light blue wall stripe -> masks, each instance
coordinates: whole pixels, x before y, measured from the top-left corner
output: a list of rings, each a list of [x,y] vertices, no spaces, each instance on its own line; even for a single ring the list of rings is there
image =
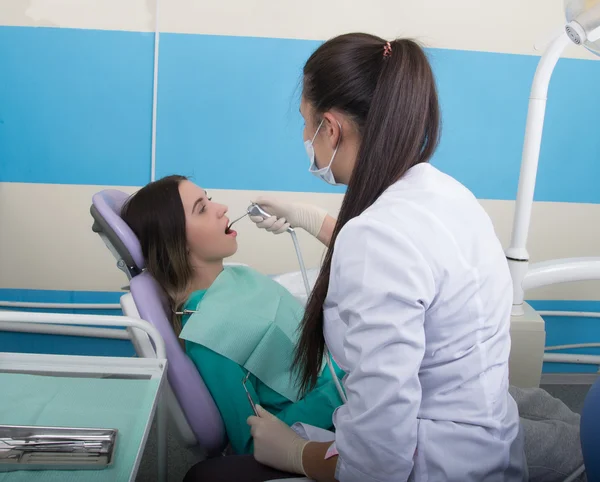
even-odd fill
[[[167,34],[161,38],[161,54],[159,112],[157,154],[159,160],[157,176],[180,173],[193,176],[200,185],[210,188],[318,192],[344,192],[342,188],[333,188],[308,174],[308,161],[303,145],[302,132],[303,126],[298,103],[302,66],[319,42],[262,38],[229,37]]]
[[[0,352],[26,353],[50,354],[84,356],[104,356],[135,357],[135,351],[130,341],[126,340],[93,338],[73,336],[49,335],[43,334],[0,332]]]
[[[148,181],[150,150],[152,34],[124,32],[0,27],[0,151],[0,181],[94,184],[142,184]],[[326,192],[343,192],[338,188],[332,188],[306,174],[307,162],[302,143],[297,89],[303,62],[319,43],[314,41],[177,34],[164,34],[161,38],[158,120],[157,175],[180,173],[194,176],[197,182],[208,188]],[[538,58],[529,56],[431,49],[430,54],[438,81],[444,118],[443,140],[434,162],[467,185],[481,199],[515,199],[529,91]],[[594,135],[600,97],[595,95],[600,77],[600,62],[564,59],[559,62],[552,82],[536,198],[541,201],[600,202],[596,179],[600,178],[600,136]]]
[[[108,356],[134,356],[134,349],[128,341],[16,333],[0,332],[0,351],[8,351],[81,355],[90,354]],[[0,289],[0,300],[9,301],[60,303],[118,303],[122,292],[98,292]],[[585,318],[547,317],[546,322],[546,346],[595,342],[600,341],[600,324],[597,319]],[[543,300],[530,302],[536,310],[572,311],[600,312],[600,301],[561,301]],[[549,363],[544,365],[544,373],[593,373],[598,370],[593,366]],[[570,353],[600,354],[600,348],[587,348],[589,349],[569,350]],[[121,311],[109,311],[105,314],[119,315]],[[103,312],[88,312],[99,314]]]
[[[50,303],[65,303],[106,304],[118,304],[123,292],[72,291],[54,290],[18,289],[10,289],[2,288],[0,291],[0,300],[12,302],[27,302]],[[111,310],[105,314],[120,314]],[[89,313],[101,314],[101,311],[96,310]],[[64,312],[73,312],[68,310]],[[76,313],[82,313],[80,310]]]
[[[546,322],[546,346],[600,342],[600,321],[596,318],[556,317],[544,317]],[[539,300],[530,302],[535,309],[541,311],[563,311],[600,312],[600,301]],[[598,373],[598,367],[589,365],[550,363],[545,363],[543,367],[543,373]],[[583,348],[565,351],[552,351],[552,353],[570,353],[600,355],[600,348]]]
[[[303,148],[296,87],[299,81],[303,62],[320,43],[312,41],[168,34],[162,40],[159,115],[159,175],[177,172],[193,174],[200,184],[213,188],[335,192],[332,188],[306,175],[307,161]],[[481,199],[514,199],[516,195],[529,91],[538,58],[528,56],[431,49],[429,53],[437,76],[444,119],[443,140],[434,161],[438,166],[464,183]],[[600,79],[600,62],[561,59],[554,77],[542,156],[540,177],[536,199],[546,201],[600,202],[600,192],[595,181],[600,173],[600,137],[590,133],[600,107],[600,97],[591,95]],[[589,136],[583,136],[575,127],[581,120],[590,124]]]
[[[122,340],[26,333],[0,332],[0,352],[42,353],[49,354],[110,356],[130,357],[135,355],[135,351],[130,341]],[[35,290],[0,289],[0,300],[5,301],[35,302],[46,303],[118,303],[120,298],[123,293]],[[53,310],[51,312],[65,313],[122,315],[121,310],[95,310],[91,311],[73,310]],[[27,309],[26,311],[38,312],[49,310]]]
[[[117,32],[43,28],[1,27],[0,33],[0,181],[72,184],[96,184],[143,185],[150,179],[152,78],[153,74],[153,35],[149,33]]]
[[[493,199],[516,199],[530,88],[538,61],[538,57],[477,52],[438,50],[431,53],[440,93],[444,119],[443,141],[435,158],[439,166],[468,186],[478,198]],[[539,201],[600,203],[600,192],[596,181],[600,173],[600,136],[593,133],[597,131],[597,113],[600,109],[600,96],[595,95],[600,77],[600,62],[568,59],[561,59],[556,68],[550,86],[548,103],[535,197]]]

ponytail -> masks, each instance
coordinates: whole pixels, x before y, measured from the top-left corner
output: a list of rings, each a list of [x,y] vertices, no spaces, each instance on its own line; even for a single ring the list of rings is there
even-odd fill
[[[438,144],[440,125],[439,105],[433,73],[423,49],[414,41],[402,39],[389,42],[374,36],[363,34],[346,34],[326,42],[315,51],[305,65],[303,95],[319,115],[334,108],[341,111],[355,122],[361,138],[359,151],[324,262],[309,300],[301,326],[300,340],[295,352],[294,363],[301,391],[305,393],[315,386],[325,353],[325,344],[323,332],[323,307],[327,296],[333,254],[337,237],[347,222],[361,214],[377,200],[386,189],[403,177],[408,170],[417,164],[429,161]]]

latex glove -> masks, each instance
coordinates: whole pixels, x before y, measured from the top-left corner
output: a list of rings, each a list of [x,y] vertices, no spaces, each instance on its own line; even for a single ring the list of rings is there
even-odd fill
[[[260,216],[251,216],[250,218],[259,227],[275,234],[280,234],[286,231],[290,227],[303,229],[315,237],[317,237],[321,229],[327,215],[327,211],[315,205],[299,203],[288,203],[267,197],[259,197],[254,202],[258,204],[268,213],[272,215],[270,218],[265,219]]]
[[[263,464],[285,472],[306,475],[302,462],[303,448],[310,442],[302,438],[287,425],[257,404],[258,417],[254,416],[249,417],[247,422],[251,427],[251,431],[254,441],[254,456],[257,461]]]

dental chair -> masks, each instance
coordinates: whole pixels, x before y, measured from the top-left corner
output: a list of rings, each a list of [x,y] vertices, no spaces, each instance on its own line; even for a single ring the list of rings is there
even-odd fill
[[[91,229],[98,234],[104,242],[117,261],[117,267],[121,270],[131,279],[142,272],[145,264],[141,248],[134,233],[126,223],[121,219],[120,212],[129,195],[121,191],[115,190],[105,190],[93,195],[90,212],[94,221]]]
[[[121,208],[130,195],[116,190],[105,190],[93,195],[90,212],[94,220],[92,228],[94,232],[98,233],[117,260],[117,267],[126,273],[129,280],[129,292],[121,297],[121,305],[126,315],[142,319],[152,324],[159,332],[165,343],[168,364],[167,369],[168,386],[166,391],[167,403],[170,419],[184,445],[193,449],[200,449],[208,456],[218,455],[225,449],[227,442],[223,421],[213,400],[197,369],[182,348],[169,323],[170,312],[165,294],[155,280],[144,270],[145,264],[140,244],[136,236],[120,216]],[[147,336],[138,329],[130,329],[129,334],[139,357],[152,356],[154,349]]]
[[[135,234],[120,216],[121,210],[129,195],[121,191],[110,189],[95,193],[90,210],[93,221],[92,230],[99,235],[117,261],[117,267],[126,274],[129,282],[128,292],[121,297],[120,302],[123,314],[148,321],[159,331],[165,343],[168,362],[167,374],[168,384],[166,388],[167,404],[171,422],[184,445],[191,449],[202,448],[210,457],[223,451],[227,443],[223,421],[213,400],[197,369],[182,348],[169,323],[170,316],[165,294],[153,278],[145,271],[145,263],[140,244]],[[300,271],[270,276],[289,290],[304,305],[307,299]],[[128,331],[137,354],[142,357],[154,356],[154,349],[145,333],[132,327]],[[310,284],[314,285],[319,269],[310,269],[308,273]],[[227,263],[233,266],[240,263]]]

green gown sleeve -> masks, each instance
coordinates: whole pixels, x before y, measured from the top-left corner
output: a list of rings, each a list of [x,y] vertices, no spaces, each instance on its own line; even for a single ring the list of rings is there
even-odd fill
[[[248,416],[254,415],[241,382],[247,371],[234,362],[201,345],[186,341],[186,352],[195,364],[210,392],[222,416],[230,443],[236,454],[253,454],[253,441],[247,421]],[[268,387],[251,375],[246,385],[253,401],[272,413],[289,426],[297,422],[301,422],[329,430],[333,427],[332,416],[335,409],[342,403],[328,369],[326,367],[315,388],[302,399],[293,403]],[[344,372],[338,371],[340,379]]]
[[[328,368],[326,367],[319,379],[316,387],[305,395],[305,397],[295,403],[291,403],[280,411],[274,414],[281,420],[290,426],[297,422],[301,422],[329,430],[333,428],[332,416],[335,409],[342,404],[342,402]],[[343,372],[338,371],[338,378],[341,378]]]
[[[236,363],[220,355],[201,345],[186,341],[186,352],[198,369],[214,400],[222,416],[228,437],[234,451],[238,454],[251,454],[253,450],[253,440],[250,433],[250,428],[247,423],[247,418],[254,414],[248,400],[242,384],[246,371]],[[251,380],[245,384],[255,403],[258,403],[258,398]]]

